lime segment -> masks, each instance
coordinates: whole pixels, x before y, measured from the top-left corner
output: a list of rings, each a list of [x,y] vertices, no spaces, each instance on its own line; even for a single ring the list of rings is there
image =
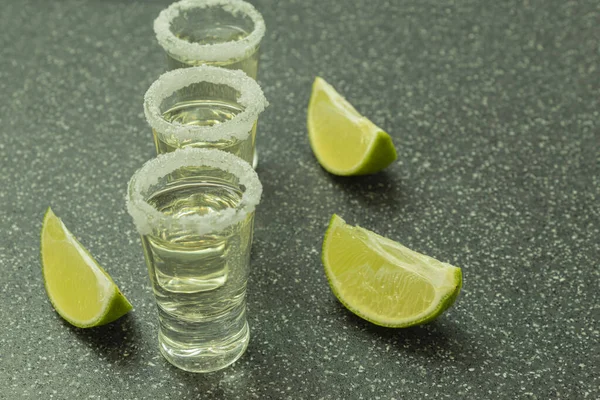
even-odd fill
[[[314,81],[307,116],[307,123],[311,147],[319,163],[330,173],[343,176],[371,174],[381,171],[393,162],[398,157],[390,136],[368,119],[363,116],[329,84],[321,78],[317,77]]]
[[[49,207],[44,217],[41,235],[41,246],[42,268],[45,287],[49,298],[56,311],[72,325],[83,328],[103,325],[118,319],[132,309],[131,304],[121,293],[111,278],[89,253],[75,238]]]
[[[322,259],[330,286],[336,297],[351,311],[360,317],[378,325],[392,327],[409,327],[433,320],[454,303],[462,287],[462,273],[461,269],[409,249],[396,242],[359,227],[350,226],[341,218],[334,214],[331,220],[323,242]]]

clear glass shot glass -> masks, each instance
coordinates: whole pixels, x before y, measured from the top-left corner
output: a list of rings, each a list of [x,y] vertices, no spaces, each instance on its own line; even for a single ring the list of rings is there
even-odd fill
[[[144,111],[147,120],[152,129],[157,154],[167,153],[179,148],[191,147],[220,149],[236,155],[249,163],[254,163],[256,129],[258,116],[269,105],[258,83],[242,72],[204,65],[204,66],[173,70],[163,74],[151,85],[144,97]]]
[[[262,193],[262,186],[256,173],[250,165],[232,154],[218,150],[188,148],[161,155],[147,162],[132,177],[128,185],[127,208],[141,236],[146,262],[157,305],[159,322],[159,348],[164,357],[175,366],[191,372],[208,372],[222,369],[234,362],[244,353],[249,341],[249,331],[246,315],[246,287],[249,271],[254,215]]]
[[[260,43],[265,33],[265,23],[260,13],[249,3],[239,0],[182,0],[171,5],[162,11],[154,22],[154,30],[159,43],[166,53],[168,68],[175,69],[206,64],[241,70],[255,80],[257,76]]]

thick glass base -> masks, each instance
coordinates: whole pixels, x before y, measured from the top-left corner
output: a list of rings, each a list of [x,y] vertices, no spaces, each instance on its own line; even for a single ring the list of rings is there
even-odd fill
[[[204,373],[216,371],[224,368],[230,365],[240,358],[244,354],[249,342],[249,330],[247,322],[241,331],[237,334],[219,343],[212,343],[206,347],[190,347],[188,344],[176,342],[167,338],[161,331],[159,334],[159,347],[162,354],[170,363],[179,368],[186,371],[198,373]]]

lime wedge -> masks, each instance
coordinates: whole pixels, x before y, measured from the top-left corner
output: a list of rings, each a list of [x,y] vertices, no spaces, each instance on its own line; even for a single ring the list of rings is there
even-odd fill
[[[111,278],[67,229],[60,219],[48,208],[45,214],[41,234],[41,247],[42,269],[45,286],[49,299],[56,310],[64,319],[76,327],[85,328],[103,325],[118,319],[132,309],[131,304],[121,293]]]
[[[389,135],[368,119],[357,112],[355,108],[322,78],[318,77],[314,80],[307,116],[307,122],[310,144],[317,159],[324,169],[333,174],[343,176],[371,174],[381,171],[393,162],[397,157],[395,148]]]
[[[343,219],[334,214],[324,237],[322,252],[322,260],[331,289],[340,302],[351,311],[360,317],[375,324],[390,327],[407,327],[421,324],[433,320],[454,303],[462,286],[462,274],[461,269],[409,249],[396,242],[359,227],[348,226]]]

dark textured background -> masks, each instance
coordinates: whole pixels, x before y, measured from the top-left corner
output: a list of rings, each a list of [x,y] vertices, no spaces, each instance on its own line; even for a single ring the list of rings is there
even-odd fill
[[[600,3],[595,0],[567,1],[419,1],[253,0],[267,22],[259,78],[271,105],[259,121],[260,173],[265,193],[257,217],[248,300],[252,339],[247,354],[230,369],[207,375],[189,374],[170,366],[157,351],[156,316],[139,240],[123,201],[129,176],[154,153],[150,132],[142,113],[142,94],[166,66],[151,23],[167,1],[39,1],[3,0],[0,9],[0,269],[0,399],[302,399],[434,399],[453,398],[596,399],[600,397],[599,293],[600,225]],[[464,268],[464,289],[456,305],[436,321],[426,326],[403,330],[378,329],[347,312],[330,293],[320,262],[320,244],[330,216],[334,213],[420,251]],[[41,280],[38,238],[44,211],[50,205],[110,273],[136,308],[128,317],[101,329],[79,330],[66,325],[49,305]],[[307,141],[305,113],[314,75],[322,75],[366,115],[391,134],[398,149],[398,161],[377,176],[347,179],[329,176],[314,159]]]

